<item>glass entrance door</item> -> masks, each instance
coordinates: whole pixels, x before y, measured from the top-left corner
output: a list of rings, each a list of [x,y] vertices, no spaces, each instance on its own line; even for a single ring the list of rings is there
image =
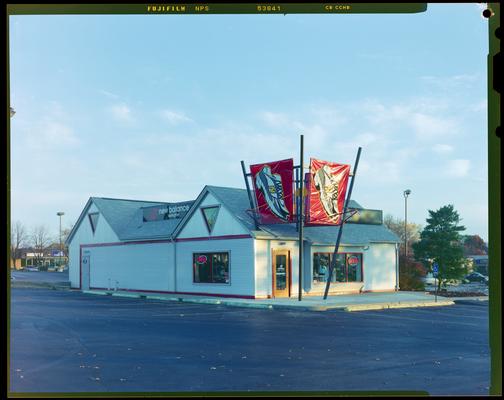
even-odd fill
[[[289,252],[286,250],[275,251],[274,249],[273,254],[273,261],[272,265],[273,269],[273,297],[289,297],[290,293],[290,273]]]

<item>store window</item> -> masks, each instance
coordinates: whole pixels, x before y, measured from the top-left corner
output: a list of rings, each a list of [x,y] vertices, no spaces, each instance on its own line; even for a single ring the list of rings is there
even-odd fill
[[[193,283],[218,283],[229,284],[230,281],[229,276],[229,252],[221,252],[217,253],[193,253]]]
[[[338,253],[336,256],[334,270],[331,278],[331,282],[363,282],[362,265],[362,253]],[[333,253],[314,253],[313,260],[313,283],[320,283],[327,282],[329,272],[329,268],[333,257]]]

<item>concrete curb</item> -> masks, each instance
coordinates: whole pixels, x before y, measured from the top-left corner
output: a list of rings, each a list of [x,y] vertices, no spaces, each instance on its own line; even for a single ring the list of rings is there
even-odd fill
[[[436,301],[421,302],[399,303],[383,303],[367,304],[363,304],[353,305],[345,307],[345,311],[351,312],[356,311],[377,310],[384,309],[407,308],[428,307],[442,306],[455,305],[454,301],[450,300],[442,300],[435,302]]]
[[[295,311],[326,311],[332,309],[340,309],[348,312],[402,308],[433,307],[455,305],[454,299],[439,299],[437,302],[433,300],[423,301],[411,301],[407,302],[355,304],[350,305],[346,304],[330,305],[303,305],[275,304],[244,302],[240,302],[224,299],[169,297],[133,293],[100,291],[92,290],[86,290],[81,293],[99,295],[110,295],[115,297],[134,298],[141,298],[149,300],[155,300],[214,305],[222,305],[232,307],[236,307],[262,309],[279,309]],[[464,301],[469,298],[463,298]]]
[[[17,280],[19,281],[11,281],[11,287],[14,288],[41,288],[57,290],[69,290],[71,289],[69,285],[65,285],[56,283],[41,282],[25,281]]]

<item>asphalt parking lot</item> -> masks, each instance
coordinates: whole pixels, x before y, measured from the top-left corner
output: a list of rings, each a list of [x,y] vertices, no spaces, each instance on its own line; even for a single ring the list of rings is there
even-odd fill
[[[25,271],[14,271],[10,271],[11,276],[17,281],[25,282],[23,281],[38,282],[52,283],[63,282],[69,282],[69,275],[68,270],[64,272],[57,272],[39,271],[35,272]]]
[[[10,392],[157,392],[280,391],[421,391],[441,395],[485,395],[489,393],[488,302],[466,302],[455,306],[415,309],[399,309],[350,313],[339,311],[320,312],[233,308],[223,306],[87,295],[78,292],[41,289],[11,288],[10,348]]]

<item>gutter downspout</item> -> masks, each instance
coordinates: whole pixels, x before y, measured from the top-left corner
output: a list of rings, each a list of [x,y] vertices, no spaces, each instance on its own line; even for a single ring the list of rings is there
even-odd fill
[[[399,244],[397,243],[395,244],[396,250],[396,281],[395,290],[398,291],[399,291]]]

